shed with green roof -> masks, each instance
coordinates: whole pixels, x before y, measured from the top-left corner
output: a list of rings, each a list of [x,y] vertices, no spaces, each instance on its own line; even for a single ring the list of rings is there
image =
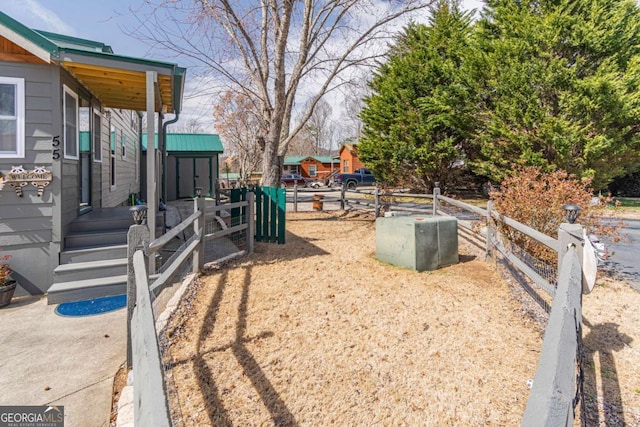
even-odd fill
[[[215,181],[218,177],[219,155],[223,153],[223,144],[218,134],[167,133],[166,138],[166,153],[165,172],[163,182],[163,194],[167,201],[193,197],[195,187],[203,187],[203,194],[214,197]],[[142,143],[143,157],[146,158],[147,142],[147,135],[142,134]],[[155,139],[156,148],[158,148],[158,138],[157,133]],[[145,162],[143,160],[143,171]]]

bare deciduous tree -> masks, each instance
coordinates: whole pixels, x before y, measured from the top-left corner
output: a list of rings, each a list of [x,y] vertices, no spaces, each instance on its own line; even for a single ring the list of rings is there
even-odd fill
[[[185,123],[179,122],[175,124],[169,125],[168,130],[173,133],[185,133],[194,134],[203,133],[204,131],[203,127],[200,123],[198,119],[190,119]]]
[[[317,103],[311,115],[302,129],[301,134],[304,139],[308,140],[311,151],[305,154],[325,155],[330,152],[333,136],[335,129],[335,124],[332,119],[333,108],[324,99],[320,99]]]
[[[343,139],[352,138],[359,139],[362,133],[363,125],[362,121],[359,116],[361,111],[364,106],[364,98],[370,94],[371,90],[368,86],[365,75],[351,81],[344,91],[343,105],[345,112],[342,122],[342,127],[341,131],[343,135]]]
[[[261,120],[251,100],[243,94],[227,91],[222,96],[219,103],[214,108],[214,116],[216,120],[216,129],[220,135],[226,148],[225,153],[228,159],[239,168],[240,183],[247,183],[252,173],[259,167],[261,159],[261,151],[260,146],[254,138],[261,133],[260,126]]]
[[[135,12],[141,25],[133,33],[152,42],[159,48],[173,50],[177,54],[190,57],[202,66],[202,72],[207,73],[218,83],[224,80],[228,87],[241,92],[256,102],[262,123],[256,141],[262,141],[263,185],[278,185],[280,173],[278,157],[284,155],[291,140],[304,126],[323,95],[344,83],[340,76],[349,68],[369,64],[384,53],[385,41],[393,35],[390,26],[400,18],[422,10],[430,4],[431,0],[261,0],[237,2],[226,0],[197,0],[189,3],[173,0],[146,0],[145,5]],[[296,103],[305,106],[299,115],[300,121],[292,127],[292,118]],[[309,93],[300,93],[310,87],[315,89]]]

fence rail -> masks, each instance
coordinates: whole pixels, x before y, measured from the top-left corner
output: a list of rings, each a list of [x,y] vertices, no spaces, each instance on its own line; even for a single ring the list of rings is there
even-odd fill
[[[134,413],[135,425],[142,426],[150,426],[167,427],[171,426],[168,404],[158,340],[155,328],[150,328],[149,325],[155,325],[151,297],[148,284],[147,259],[142,250],[137,250],[133,256],[134,276],[137,284],[136,291],[136,304],[132,313],[132,349],[133,359],[134,405]]]
[[[484,238],[488,257],[498,251],[507,260],[552,297],[553,301],[532,390],[522,422],[523,426],[540,425],[551,426],[572,425],[576,400],[576,363],[580,371],[582,274],[581,270],[582,242],[576,236],[583,236],[580,225],[562,224],[557,239],[543,234],[495,211],[490,202],[486,210],[443,195],[437,187],[432,194],[420,194],[380,192],[378,188],[371,190],[349,190],[344,187],[323,194],[339,192],[341,196],[324,201],[339,201],[342,208],[360,206],[375,211],[376,217],[384,210],[430,214],[451,215],[451,208],[468,211],[473,217],[457,220],[460,227]],[[172,426],[172,422],[162,365],[162,353],[154,323],[153,301],[154,293],[163,287],[172,275],[192,257],[192,271],[200,271],[204,263],[204,243],[239,233],[247,233],[247,251],[253,251],[254,234],[256,240],[284,243],[284,216],[286,197],[284,190],[273,188],[256,189],[255,193],[230,191],[230,203],[215,206],[207,210],[203,202],[196,199],[193,214],[162,237],[150,243],[147,226],[132,226],[129,232],[128,334],[130,339],[127,359],[129,366],[133,365],[136,425]],[[494,221],[498,221],[558,252],[558,280],[549,280],[530,262],[506,246]],[[170,259],[157,277],[148,273],[149,256],[158,252],[173,239],[193,227],[193,237],[183,245],[180,253]],[[431,204],[402,206],[392,201],[403,198],[430,200]],[[298,190],[294,187],[294,208],[298,208]],[[223,213],[229,214],[230,225],[222,218]],[[149,287],[149,277],[156,277],[153,284]]]
[[[244,191],[243,200],[207,208],[204,198],[196,198],[194,202],[194,212],[179,224],[160,237],[150,242],[148,225],[134,225],[128,231],[128,254],[129,258],[127,296],[128,309],[127,324],[128,333],[127,366],[133,370],[134,410],[135,425],[146,426],[174,426],[174,419],[181,417],[179,408],[172,408],[168,399],[169,380],[164,372],[167,363],[171,363],[166,347],[163,326],[156,322],[159,317],[168,318],[160,312],[164,307],[158,303],[159,297],[166,294],[173,279],[177,278],[179,283],[188,272],[199,272],[204,268],[208,242],[219,242],[230,235],[245,233],[246,250],[229,254],[220,259],[253,251],[253,245],[255,225],[253,193]],[[155,268],[155,257],[174,243],[176,238],[183,242],[179,248],[168,250],[174,254],[161,266],[158,274],[150,274],[149,267]],[[208,230],[207,221],[217,224],[218,230]],[[222,218],[227,213],[233,225],[229,226]],[[179,286],[172,286],[173,297]],[[186,234],[191,232],[191,237],[187,239]]]
[[[540,356],[531,391],[521,425],[526,427],[547,426],[574,426],[574,409],[577,402],[576,393],[576,365],[578,361],[581,341],[581,316],[582,267],[574,245],[564,256],[560,270],[559,284],[546,328]],[[581,381],[581,374],[577,377]]]

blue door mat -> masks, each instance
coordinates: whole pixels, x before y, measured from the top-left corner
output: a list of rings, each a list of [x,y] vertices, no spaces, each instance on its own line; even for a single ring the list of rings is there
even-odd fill
[[[126,307],[126,294],[104,297],[88,300],[73,302],[59,304],[55,310],[56,314],[63,316],[74,317],[91,316],[105,313],[117,310]]]

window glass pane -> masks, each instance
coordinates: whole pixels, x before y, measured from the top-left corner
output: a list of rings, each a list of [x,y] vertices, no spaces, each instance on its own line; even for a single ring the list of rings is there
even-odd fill
[[[0,119],[0,152],[5,152],[15,153],[17,149],[17,120],[10,120]]]
[[[16,86],[12,84],[0,84],[0,116],[11,116],[15,117],[16,113]]]
[[[75,99],[71,94],[67,93],[65,93],[65,109],[66,119],[67,123],[75,123],[76,111],[76,103]]]
[[[77,119],[76,115],[77,105],[76,99],[70,94],[65,92],[65,101],[64,105],[65,115],[65,153],[67,156],[74,157],[78,157],[77,130]]]

